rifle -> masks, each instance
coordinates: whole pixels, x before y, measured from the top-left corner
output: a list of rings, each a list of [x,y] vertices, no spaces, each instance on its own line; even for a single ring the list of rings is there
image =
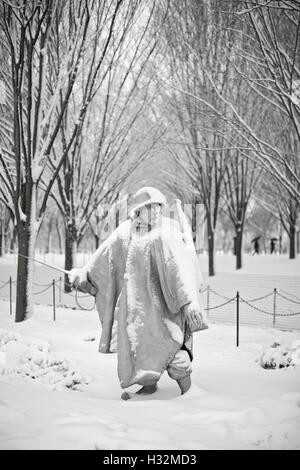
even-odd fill
[[[28,259],[34,260],[33,261],[46,266],[63,273],[68,275],[71,272],[68,270],[66,270],[62,268],[57,267],[53,265],[40,261],[34,258],[29,257],[25,255],[23,255],[18,253],[18,256]]]

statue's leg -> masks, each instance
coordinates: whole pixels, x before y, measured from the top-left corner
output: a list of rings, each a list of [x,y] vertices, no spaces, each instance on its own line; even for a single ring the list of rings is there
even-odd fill
[[[158,387],[157,386],[157,382],[156,382],[153,384],[144,386],[136,392],[135,393],[129,392],[125,392],[121,395],[121,399],[126,400],[128,400],[134,398],[138,395],[148,395],[152,394],[156,392]]]
[[[191,385],[191,362],[188,353],[184,350],[179,350],[174,357],[174,358],[167,368],[168,375],[177,382],[182,394],[186,393],[190,389]]]
[[[191,385],[191,374],[188,374],[188,375],[182,378],[177,380],[177,382],[181,391],[181,393],[182,395],[188,391],[190,389]]]
[[[136,392],[136,394],[147,395],[147,394],[151,394],[156,392],[158,387],[157,388],[157,383],[155,383],[151,385],[146,385],[144,386]]]

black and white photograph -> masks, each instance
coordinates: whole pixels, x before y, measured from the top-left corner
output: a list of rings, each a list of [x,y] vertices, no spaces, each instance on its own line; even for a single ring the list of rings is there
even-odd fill
[[[240,450],[300,450],[300,0],[0,0],[0,450],[96,450],[98,464],[135,467],[144,464],[202,464],[201,451]]]

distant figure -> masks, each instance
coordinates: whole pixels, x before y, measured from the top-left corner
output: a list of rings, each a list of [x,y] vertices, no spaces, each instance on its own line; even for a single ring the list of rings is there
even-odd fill
[[[270,245],[270,254],[273,254],[275,251],[275,247],[276,243],[275,243],[277,240],[277,238],[271,238]]]
[[[258,237],[252,240],[252,241],[254,244],[253,251],[252,255],[259,254],[259,241],[258,241],[260,237]]]

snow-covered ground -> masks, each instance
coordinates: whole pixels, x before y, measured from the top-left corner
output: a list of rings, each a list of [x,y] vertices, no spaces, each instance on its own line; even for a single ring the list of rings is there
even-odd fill
[[[243,254],[243,266],[241,270],[236,271],[235,264],[235,256],[228,254],[217,253],[215,257],[215,266],[216,274],[227,273],[236,273],[237,275],[248,274],[258,274],[281,275],[283,274],[288,275],[295,275],[300,276],[300,256],[298,255],[295,260],[290,260],[287,254],[276,254],[272,255],[268,254],[262,254],[253,256],[248,254]],[[208,266],[208,260],[207,255],[199,255],[199,258],[202,270],[207,274]]]
[[[240,305],[240,347],[236,348],[236,338],[235,317],[235,302],[209,312],[210,328],[194,335],[193,387],[185,396],[180,396],[176,383],[165,374],[160,380],[158,393],[148,397],[126,402],[120,400],[121,391],[117,376],[117,359],[115,354],[104,355],[97,352],[100,333],[99,319],[95,311],[78,311],[74,297],[59,292],[59,273],[37,264],[35,270],[35,315],[25,322],[15,324],[9,313],[9,285],[1,287],[9,278],[16,279],[16,256],[4,256],[0,260],[0,449],[226,449],[300,449],[300,398],[299,331],[284,331],[272,327],[272,316]],[[224,297],[233,297],[238,289],[244,298],[251,299],[270,293],[275,287],[285,295],[294,300],[294,304],[277,297],[276,311],[288,313],[300,311],[300,257],[292,261],[285,256],[261,255],[257,257],[245,256],[243,270],[235,272],[233,255],[217,255],[216,260],[217,275],[213,278],[207,278],[207,256],[199,256],[205,283],[211,286],[209,302],[211,307],[225,301]],[[276,327],[296,328],[300,315],[292,317],[276,317]],[[57,281],[56,303],[73,308],[57,308],[53,323],[52,288],[44,290],[54,277]],[[37,256],[40,260],[63,267],[62,255]],[[254,304],[264,310],[272,312],[274,297],[270,296]],[[80,304],[88,308],[94,307],[91,297],[80,297]],[[89,259],[87,254],[78,256],[77,266],[81,266]],[[129,388],[135,392],[138,386]],[[258,326],[249,327],[247,323]]]
[[[290,332],[267,328],[241,327],[240,348],[235,348],[235,327],[230,325],[211,324],[209,329],[195,334],[193,377],[193,387],[185,396],[180,396],[176,383],[164,374],[159,383],[157,394],[131,401],[120,401],[121,390],[117,379],[116,354],[103,355],[97,352],[100,330],[98,317],[95,311],[87,312],[58,308],[56,322],[52,322],[52,309],[48,306],[36,306],[34,316],[25,322],[16,324],[10,315],[8,302],[0,300],[0,449],[235,449],[300,449],[300,365],[296,365],[299,361],[299,332]],[[290,364],[289,368],[263,368],[268,361],[275,366]],[[134,391],[139,387],[135,386],[130,390]]]

